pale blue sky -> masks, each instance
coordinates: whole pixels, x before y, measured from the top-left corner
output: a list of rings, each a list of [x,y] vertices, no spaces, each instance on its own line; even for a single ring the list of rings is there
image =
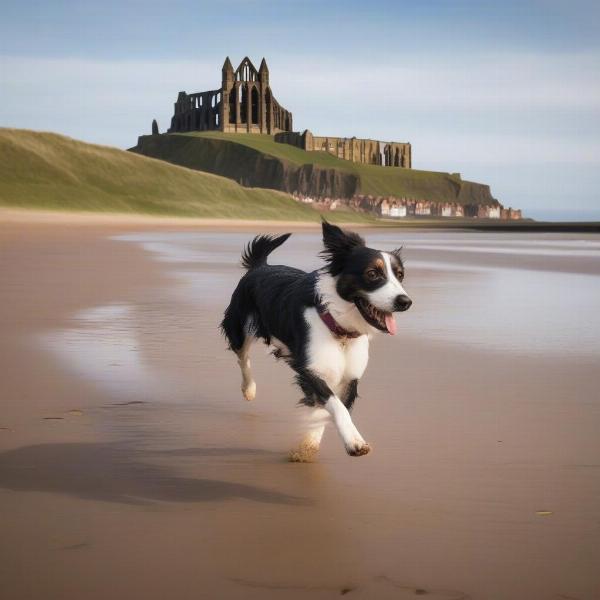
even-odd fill
[[[494,195],[506,205],[520,206],[533,217],[552,209],[557,216],[600,217],[600,3],[591,1],[534,0],[494,2],[485,0],[336,2],[243,0],[224,2],[182,1],[0,1],[0,126],[52,130],[88,141],[124,147],[134,146],[138,134],[147,132],[154,116],[163,130],[167,125],[178,90],[197,91],[219,87],[221,63],[228,54],[235,66],[246,54],[258,64],[263,56],[267,57],[275,96],[294,113],[294,126],[320,134],[351,135],[412,142],[415,168],[462,172],[464,178],[490,183]]]

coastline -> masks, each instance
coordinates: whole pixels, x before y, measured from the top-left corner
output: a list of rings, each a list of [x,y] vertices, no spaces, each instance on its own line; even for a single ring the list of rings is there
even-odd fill
[[[318,219],[313,222],[289,220],[210,219],[190,217],[162,216],[128,213],[52,211],[33,209],[14,209],[0,206],[0,224],[35,224],[84,226],[147,227],[216,228],[251,229],[261,227],[303,229],[318,229],[320,225]],[[453,231],[468,230],[484,232],[563,233],[600,233],[600,222],[538,222],[525,219],[520,221],[507,221],[468,219],[445,219],[411,218],[396,221],[376,219],[370,222],[361,221],[355,222],[349,221],[338,224],[343,227],[366,228],[383,228],[415,230],[419,229],[428,230]],[[322,213],[326,219],[328,213]]]

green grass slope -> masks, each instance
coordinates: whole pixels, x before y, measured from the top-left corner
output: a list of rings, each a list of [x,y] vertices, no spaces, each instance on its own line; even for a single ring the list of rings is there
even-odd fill
[[[275,142],[273,136],[253,134],[212,132],[191,132],[183,134],[174,134],[234,142],[253,149],[259,152],[282,160],[297,166],[308,164],[330,169],[335,169],[356,175],[360,181],[360,193],[367,195],[382,196],[409,197],[439,202],[480,203],[495,203],[487,185],[462,180],[457,174],[411,169],[393,168],[355,163],[338,158],[324,152],[308,152],[290,145]]]
[[[317,221],[319,214],[309,207],[296,202],[287,195],[273,190],[245,188],[226,178],[181,167],[114,148],[89,144],[56,134],[0,128],[0,206],[59,210],[116,212],[213,218]],[[363,220],[362,216],[351,213],[332,215],[334,220]]]

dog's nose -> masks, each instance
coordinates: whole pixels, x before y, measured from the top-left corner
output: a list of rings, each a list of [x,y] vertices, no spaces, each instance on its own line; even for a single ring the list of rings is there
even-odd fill
[[[408,310],[412,304],[412,300],[408,296],[403,294],[396,297],[394,305],[394,310],[402,312]]]

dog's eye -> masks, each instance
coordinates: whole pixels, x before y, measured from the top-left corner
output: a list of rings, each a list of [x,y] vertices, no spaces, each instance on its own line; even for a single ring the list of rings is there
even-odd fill
[[[369,269],[366,273],[367,278],[370,280],[374,280],[378,279],[379,275],[376,269]]]

